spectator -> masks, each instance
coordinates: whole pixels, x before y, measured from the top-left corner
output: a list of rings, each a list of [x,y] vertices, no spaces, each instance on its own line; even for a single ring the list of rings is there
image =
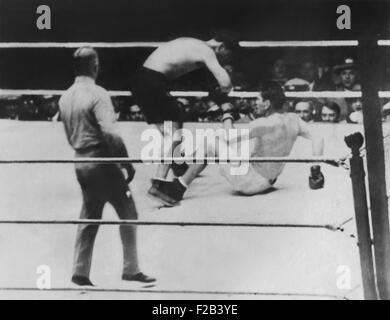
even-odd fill
[[[236,101],[236,106],[240,113],[240,119],[235,122],[238,123],[248,123],[254,120],[255,119],[253,113],[253,108],[256,107],[256,99],[247,99],[241,98]]]
[[[309,59],[304,61],[300,64],[299,73],[299,78],[303,79],[309,83],[309,91],[324,91],[328,90],[328,86],[324,83],[323,74],[323,68],[319,68],[319,66],[314,62]]]
[[[203,108],[203,103],[201,99],[197,99],[195,98],[190,100],[185,98],[180,98],[178,99],[177,100],[180,107],[184,110],[186,122],[200,122],[201,113],[206,111],[203,111],[204,107]]]
[[[350,123],[362,124],[363,122],[362,102],[360,98],[356,98],[358,99],[352,99],[350,102],[351,107],[352,111],[348,116],[347,118],[347,122]]]
[[[337,65],[333,68],[334,78],[335,83],[334,83],[336,91],[359,91],[361,88],[357,81],[358,81],[358,76],[355,63],[352,58],[346,58],[341,65]],[[345,120],[352,111],[351,107],[348,103],[346,99],[342,98],[332,98],[330,99],[326,99],[326,103],[329,102],[334,102],[340,106],[340,120]]]
[[[286,92],[287,92],[308,91],[309,87],[309,83],[306,81],[301,79],[295,78],[288,81],[287,81],[283,87]],[[295,112],[295,106],[300,100],[296,98],[289,98],[288,100],[287,98],[283,109],[287,112]]]
[[[232,102],[235,108],[241,113],[246,114],[250,112],[251,110],[250,102],[249,99],[244,98],[240,97],[242,98],[238,98],[233,101]]]
[[[116,115],[117,120],[120,121],[130,121],[130,107],[129,109],[130,101],[125,97],[114,97],[111,99],[114,107],[114,111]]]
[[[221,108],[212,101],[210,100],[206,102],[207,108],[206,116],[203,120],[203,122],[219,122],[222,120]]]
[[[333,123],[338,123],[340,120],[340,111],[341,113],[340,107],[337,103],[333,102],[326,103],[328,104],[323,105],[321,112],[321,118],[322,122]]]
[[[36,98],[32,96],[24,96],[22,102],[19,117],[20,120],[29,121],[33,121],[40,120],[38,104]]]
[[[144,115],[143,114],[139,106],[137,105],[132,105],[130,108],[130,121],[135,121],[139,122],[141,121],[145,121]]]
[[[303,82],[308,87],[298,91],[325,91],[329,89],[323,78],[324,67],[319,67],[316,63],[309,59],[306,59],[300,64],[298,74],[296,78],[289,80],[295,80],[295,81],[299,80]]]
[[[312,101],[308,100],[309,101],[302,101],[298,102],[295,106],[295,113],[299,115],[300,118],[306,122],[314,122],[314,105]]]
[[[15,120],[19,120],[19,116],[20,102],[18,98],[19,97],[12,96],[11,97],[7,97],[4,102],[4,118],[6,119]]]
[[[287,67],[286,63],[284,59],[277,59],[273,64],[271,71],[271,80],[276,82],[281,86],[283,87],[288,80],[287,73]]]
[[[198,121],[201,122],[215,122],[218,117],[218,112],[214,112],[214,110],[217,110],[218,106],[214,105],[216,104],[210,100],[206,99],[203,99],[198,102],[196,106],[198,113]]]
[[[390,122],[390,102],[389,102],[385,104],[382,109],[383,121],[388,122]]]
[[[40,112],[39,118],[40,120],[51,121],[59,121],[59,113],[58,98],[52,95],[47,95],[42,98],[41,104],[39,110],[40,108]]]
[[[298,77],[288,81],[285,86],[290,86],[290,91],[321,91],[330,89],[325,85],[324,79],[320,79],[320,70],[323,71],[323,69],[318,67],[316,63],[309,59],[306,59],[300,64],[299,69]],[[317,116],[320,115],[321,108],[325,101],[325,100],[316,99],[312,99],[313,110],[313,114]],[[319,120],[318,118],[314,120]]]
[[[310,86],[309,82],[308,82],[305,80],[297,78],[292,78],[294,79],[289,80],[285,83],[284,88],[287,91],[309,91]]]
[[[290,80],[284,85],[289,86],[293,85],[297,87],[295,91],[319,91],[319,84],[318,69],[316,65],[312,60],[306,60],[300,64],[299,69],[298,76]]]
[[[334,71],[335,75],[339,77],[339,81],[337,91],[357,91],[361,90],[360,84],[358,84],[358,76],[354,60],[351,58],[346,58],[343,62],[343,63],[334,67]]]
[[[316,86],[318,83],[318,71],[316,66],[314,62],[313,62],[309,60],[302,62],[299,69],[299,77],[309,83],[309,91],[314,91]]]
[[[233,88],[235,91],[239,91],[246,90],[249,86],[245,78],[245,75],[241,72],[237,71],[232,65],[225,65],[224,67],[225,69],[228,73],[230,77],[232,82]]]
[[[189,100],[185,98],[178,98],[177,101],[178,105],[187,113],[190,113],[191,111],[191,104]]]

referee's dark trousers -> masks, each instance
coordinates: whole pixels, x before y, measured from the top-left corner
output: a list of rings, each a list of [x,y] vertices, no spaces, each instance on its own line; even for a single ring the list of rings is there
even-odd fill
[[[137,212],[128,186],[119,165],[115,164],[85,164],[77,163],[75,167],[77,179],[81,187],[82,191],[83,202],[80,217],[82,219],[101,219],[104,206],[108,202],[113,206],[120,219],[127,219],[125,220],[137,219]],[[91,266],[94,244],[99,226],[95,225],[79,225],[77,233],[75,250],[73,274],[89,277]],[[120,234],[123,246],[123,274],[133,275],[139,272],[137,255],[136,234],[136,227],[128,225],[120,225]],[[103,147],[96,146],[85,150],[76,150],[76,157],[107,157],[109,152]]]

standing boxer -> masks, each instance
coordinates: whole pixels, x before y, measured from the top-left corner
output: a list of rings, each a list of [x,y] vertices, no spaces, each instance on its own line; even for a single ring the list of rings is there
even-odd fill
[[[97,53],[94,49],[87,47],[81,47],[73,55],[76,78],[74,84],[64,93],[59,102],[62,120],[64,124],[67,139],[78,157],[129,157],[126,148],[117,128],[114,110],[109,94],[105,89],[95,84],[99,68],[99,62]],[[135,172],[131,164],[80,164],[75,165],[77,178],[82,190],[83,202],[80,219],[101,219],[104,206],[108,201],[114,207],[120,219],[137,219],[137,211],[129,189],[128,183],[133,179]],[[94,243],[98,229],[98,225],[79,225],[76,241],[72,282],[78,285],[93,285],[89,277]],[[129,281],[152,282],[156,280],[141,273],[138,264],[136,241],[136,226],[120,225],[120,232],[123,248],[124,261],[122,279]]]
[[[149,124],[155,124],[157,128],[164,138],[164,144],[169,143],[171,147],[171,153],[181,142],[171,136],[167,127],[172,128],[172,135],[181,128],[185,118],[184,111],[179,106],[175,98],[170,95],[172,81],[188,73],[201,68],[206,68],[213,74],[220,88],[209,97],[218,104],[226,102],[228,93],[233,89],[230,77],[226,70],[221,66],[231,61],[233,55],[239,47],[238,43],[225,33],[221,33],[211,40],[207,42],[192,38],[179,38],[162,45],[150,55],[135,77],[132,88],[133,95],[137,103],[141,108]],[[164,187],[170,167],[178,178],[183,175],[188,167],[186,164],[180,165],[174,163],[172,165],[163,163],[158,166],[156,175],[152,182],[149,194],[157,198],[167,205],[164,199]],[[172,127],[167,126],[167,121],[171,121]],[[174,157],[181,156],[173,154]],[[162,157],[167,156],[162,153]]]

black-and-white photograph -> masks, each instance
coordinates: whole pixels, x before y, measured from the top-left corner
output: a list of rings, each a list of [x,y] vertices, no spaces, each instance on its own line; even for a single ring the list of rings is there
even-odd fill
[[[235,300],[390,300],[390,232],[388,198],[390,189],[390,1],[280,0],[0,0],[0,300],[161,300],[147,313],[152,316],[240,315]],[[173,308],[166,300],[212,301],[196,307]]]

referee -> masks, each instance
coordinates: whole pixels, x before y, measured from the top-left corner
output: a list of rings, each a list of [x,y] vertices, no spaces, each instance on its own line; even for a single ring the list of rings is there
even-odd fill
[[[118,131],[114,109],[108,92],[103,88],[95,84],[99,69],[99,61],[97,53],[92,47],[81,47],[73,55],[74,68],[76,77],[74,84],[64,93],[59,102],[61,115],[68,141],[75,151],[76,157],[129,157],[123,141]],[[82,191],[83,201],[80,217],[82,219],[101,219],[104,206],[108,201],[114,208],[120,219],[137,219],[137,211],[128,186],[134,176],[135,172],[132,164],[84,164],[80,163],[75,165],[76,175]],[[90,277],[90,272],[94,243],[98,229],[98,225],[80,225],[77,232],[74,259],[72,282],[81,286],[93,286]],[[127,281],[152,282],[156,280],[140,272],[138,263],[136,239],[136,227],[129,225],[121,225],[120,232],[123,248],[123,270],[122,279]]]

